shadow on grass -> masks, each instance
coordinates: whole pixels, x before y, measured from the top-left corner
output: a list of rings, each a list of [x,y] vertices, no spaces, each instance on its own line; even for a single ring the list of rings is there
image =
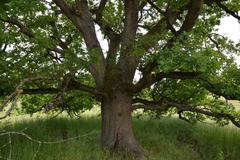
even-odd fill
[[[130,155],[111,154],[107,151],[103,151],[99,144],[101,124],[99,118],[91,117],[86,118],[72,119],[65,117],[66,118],[48,119],[45,118],[19,121],[14,123],[0,125],[0,131],[4,130],[9,131],[16,131],[25,133],[35,140],[47,143],[37,143],[30,140],[22,135],[17,135],[13,134],[0,136],[0,159],[23,160],[100,160],[118,160],[123,159],[125,160],[132,159]],[[238,160],[240,156],[240,132],[237,128],[226,127],[222,128],[217,126],[202,124],[193,125],[174,119],[165,118],[158,120],[134,119],[134,130],[137,138],[149,156],[150,159],[155,160],[234,160]],[[48,144],[48,142],[53,142],[55,143]]]

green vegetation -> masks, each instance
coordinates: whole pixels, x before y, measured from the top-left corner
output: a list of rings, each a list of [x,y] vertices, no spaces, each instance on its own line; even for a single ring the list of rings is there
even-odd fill
[[[9,140],[9,136],[7,135],[0,137],[0,159],[8,158],[10,149],[11,146],[11,160],[29,160],[33,159],[38,160],[96,160],[109,160],[132,159],[130,155],[121,155],[102,150],[98,142],[100,139],[100,120],[97,118],[85,116],[85,117],[72,119],[65,117],[61,117],[56,119],[46,118],[36,118],[29,120],[18,121],[11,123],[11,121],[1,124],[1,130],[14,131],[20,131],[24,129],[23,132],[31,136],[32,138],[43,141],[59,141],[78,136],[80,137],[65,142],[54,144],[37,144],[19,135],[11,135],[11,145],[8,144]],[[166,118],[150,120],[150,118],[146,118],[142,119],[134,119],[134,131],[137,137],[149,156],[151,160],[225,160],[238,160],[240,156],[239,148],[240,150],[240,131],[235,128],[229,127],[219,127],[215,125],[205,124],[198,124],[194,125],[174,119]],[[5,148],[3,144],[7,144]]]
[[[153,159],[208,159],[237,159],[237,138],[233,130],[215,129],[211,127],[193,126],[173,120],[164,120],[159,122],[143,120],[136,120],[132,126],[131,114],[133,110],[142,108],[149,117],[176,116],[190,122],[214,121],[222,126],[231,123],[240,128],[240,111],[235,109],[234,105],[226,102],[233,100],[240,101],[240,67],[236,60],[240,53],[240,42],[235,42],[224,35],[220,35],[218,30],[222,18],[229,16],[233,17],[240,22],[240,9],[239,0],[111,0],[1,0],[0,5],[0,120],[14,114],[56,113],[67,112],[71,117],[97,106],[101,112],[102,127],[93,119],[71,120],[67,119],[47,120],[33,120],[26,122],[19,122],[9,126],[8,130],[20,130],[26,126],[31,126],[24,131],[35,138],[49,141],[60,140],[80,134],[86,135],[74,141],[51,145],[44,144],[40,146],[22,137],[13,137],[1,132],[2,153],[4,158],[11,159],[71,159],[114,159],[112,155],[127,150],[139,160],[147,160],[145,153]],[[107,153],[101,150],[97,142],[101,142]],[[91,134],[97,129],[96,135]]]

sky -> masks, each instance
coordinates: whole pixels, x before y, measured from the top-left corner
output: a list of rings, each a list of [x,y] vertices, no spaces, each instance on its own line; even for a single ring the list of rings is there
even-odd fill
[[[222,18],[221,23],[219,27],[219,33],[222,35],[228,36],[229,38],[235,42],[238,42],[240,39],[240,23],[237,21],[238,20],[232,17],[224,17],[226,18]]]
[[[223,19],[222,17],[218,32],[220,34],[226,36],[230,39],[234,41],[235,43],[240,42],[240,23],[237,19],[230,16],[224,18]],[[238,56],[236,56],[236,62],[237,62],[239,66],[240,64],[240,55]]]

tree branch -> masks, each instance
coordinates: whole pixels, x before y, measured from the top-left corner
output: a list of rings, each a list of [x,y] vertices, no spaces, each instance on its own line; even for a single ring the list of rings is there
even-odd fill
[[[52,109],[55,106],[59,105],[64,102],[63,101],[63,94],[68,91],[73,90],[78,90],[90,93],[98,97],[100,97],[104,96],[104,94],[96,89],[92,87],[82,84],[74,80],[73,79],[72,75],[66,74],[62,83],[62,84],[61,88],[47,88],[29,89],[25,89],[23,88],[24,84],[30,82],[38,80],[50,79],[52,78],[48,78],[42,77],[40,76],[27,78],[22,80],[11,95],[7,96],[0,107],[0,111],[4,111],[2,110],[11,102],[12,102],[10,108],[5,112],[4,116],[0,117],[0,120],[5,118],[10,115],[12,111],[16,106],[17,101],[21,94],[57,94],[51,103],[47,104],[45,108],[48,110]]]
[[[224,10],[225,12],[229,14],[235,18],[240,21],[240,16],[239,16],[237,11],[233,11],[230,9],[225,5],[220,2],[222,1],[217,0],[213,0],[216,2],[217,6]]]
[[[182,111],[188,111],[202,114],[212,117],[219,119],[223,118],[224,119],[229,120],[236,126],[240,128],[240,122],[239,118],[233,116],[233,115],[225,113],[220,113],[212,111],[210,111],[206,110],[191,106],[191,105],[177,103],[175,102],[168,102],[170,106],[171,105]]]
[[[140,42],[145,39],[151,38],[151,37],[161,33],[164,31],[166,31],[169,29],[174,33],[172,34],[177,35],[177,33],[173,27],[172,28],[172,24],[174,24],[178,18],[181,12],[176,12],[168,8],[166,12],[167,13],[165,13],[160,12],[165,16],[159,20],[143,37],[142,36]],[[145,65],[145,67],[140,68],[141,73],[142,71],[143,77],[141,78],[145,79],[147,77],[151,76],[151,72],[155,69],[158,64],[156,59],[153,59]],[[144,42],[143,47],[147,53],[149,49],[155,45],[158,41],[157,40],[153,43],[145,43]],[[152,3],[154,2],[149,2]],[[172,41],[171,39],[170,41]],[[145,81],[144,79],[143,81]]]
[[[180,72],[170,72],[164,73],[164,72],[148,74],[150,75],[148,77],[144,77],[140,79],[138,83],[134,86],[134,92],[136,93],[140,91],[145,88],[149,87],[158,81],[162,80],[164,78],[181,79],[196,79],[202,74],[199,72],[184,72],[178,71]]]
[[[226,113],[221,113],[213,111],[211,111],[195,107],[188,104],[184,104],[173,101],[167,98],[168,99],[164,98],[160,101],[151,101],[140,99],[135,99],[134,98],[133,103],[140,103],[143,105],[136,105],[139,107],[135,108],[134,105],[133,106],[133,109],[142,108],[144,109],[155,110],[162,110],[162,109],[166,110],[172,107],[174,107],[182,113],[182,112],[186,111],[203,114],[204,115],[212,117],[219,119],[224,119],[229,120],[236,126],[240,128],[240,119],[230,114]]]
[[[209,40],[214,44],[218,51],[219,53],[221,50],[220,45],[217,41],[216,39],[215,41],[215,39],[210,36],[212,35],[208,35]]]
[[[66,0],[53,0],[56,5],[61,9],[64,14],[65,15],[71,20],[76,27],[82,34],[86,43],[88,49],[90,50],[96,48],[101,48],[97,38],[96,35],[95,29],[92,17],[88,7],[87,1],[85,0],[75,0],[75,8],[71,8],[65,1]]]
[[[10,24],[13,25],[17,26],[20,30],[19,31],[31,39],[37,40],[36,37],[29,27],[28,27],[22,23],[19,19],[13,17],[9,17],[5,19],[0,18],[0,21],[2,21]],[[58,39],[56,40],[60,41],[60,42],[59,46],[60,45],[62,49],[58,48],[58,46],[51,48],[46,48],[47,50],[47,55],[48,55],[52,58],[58,62],[62,62],[62,59],[61,58],[56,56],[52,53],[50,52],[55,52],[61,54],[61,56],[65,48],[66,50],[67,48],[67,46],[72,42],[70,41],[63,42],[61,39]],[[51,37],[49,38],[53,38],[55,39],[57,38],[55,37]]]
[[[65,91],[70,91],[74,90],[78,91],[77,90],[85,92],[92,94],[96,96],[104,96],[104,93],[101,92],[96,89],[96,88],[85,85],[76,81],[72,79],[71,80],[67,88]],[[32,89],[24,88],[21,90],[23,90],[22,94],[31,94],[29,95],[34,94],[55,94],[59,92],[60,92],[61,89],[59,88],[38,88]]]
[[[32,81],[46,79],[44,78],[39,76],[37,77],[33,77],[27,78],[21,81],[18,86],[17,86],[15,90],[11,95],[7,96],[3,102],[3,103],[0,107],[0,111],[4,111],[3,110],[11,101],[12,103],[9,109],[5,112],[4,116],[0,117],[0,119],[3,119],[10,115],[12,111],[16,106],[17,101],[20,95],[23,91],[23,89],[22,88],[25,83]]]
[[[177,32],[181,33],[185,31],[186,32],[187,32],[191,31],[196,22],[196,20],[197,20],[201,10],[202,5],[204,1],[202,0],[190,0],[189,5],[188,12],[182,25],[179,31]]]
[[[89,68],[90,73],[92,74],[94,78],[98,88],[102,88],[105,70],[105,59],[99,42],[97,38],[93,19],[90,11],[88,5],[87,0],[75,0],[75,5],[73,9],[63,0],[53,0],[54,3],[62,10],[63,14],[67,16],[82,34],[88,50],[91,59],[94,60]]]
[[[26,35],[31,38],[35,37],[34,36],[31,30],[20,22],[18,19],[11,17],[9,17],[5,19],[1,18],[0,19],[2,22],[6,22],[10,24],[15,25],[20,29],[20,32]]]
[[[146,0],[147,2],[148,3],[161,14],[165,16],[166,16],[166,12],[162,11],[158,6],[154,4],[155,3],[151,1],[153,0]]]
[[[54,3],[58,6],[59,6],[62,11],[69,19],[74,20],[73,18],[74,14],[74,10],[72,10],[72,8],[64,1],[66,0],[53,0]]]
[[[138,8],[139,4],[138,0],[124,0],[124,15],[125,13],[124,28],[122,38],[123,38],[122,42],[124,43],[125,47],[127,46],[131,46],[135,40],[137,28],[138,26]]]
[[[152,110],[165,111],[170,107],[166,105],[163,100],[157,101],[151,101],[139,98],[136,98],[132,100],[132,110],[139,109]]]
[[[72,90],[79,90],[87,92],[92,94],[96,96],[104,96],[106,95],[102,92],[93,87],[88,86],[80,83],[72,79],[69,84],[69,89]]]
[[[108,0],[101,0],[99,6],[96,11],[96,19],[97,19],[101,20],[102,18],[102,13],[105,7]]]
[[[23,88],[23,90],[22,94],[32,94],[30,95],[35,94],[54,94],[60,91],[58,90],[60,89],[54,88],[43,88],[31,89]]]
[[[166,18],[165,19],[161,19],[152,30],[149,31],[146,35],[154,33],[157,31],[159,31],[160,26],[164,24],[161,23],[165,23],[166,25],[165,29],[166,28],[168,27],[174,34],[176,37],[171,38],[167,43],[166,47],[164,48],[170,48],[174,45],[173,44],[177,37],[181,35],[181,33],[191,31],[195,24],[198,17],[200,13],[201,7],[203,3],[203,0],[197,0],[199,1],[191,0],[190,1],[188,5],[188,12],[182,25],[180,29],[176,32],[174,28],[171,27],[171,23],[172,25],[176,20],[180,13],[168,13]],[[146,64],[144,68],[141,69],[143,76],[138,83],[140,84],[139,87],[137,83],[136,91],[140,91],[141,86],[144,88],[154,83],[154,82],[159,79],[154,80],[154,78],[153,78],[155,75],[151,73],[157,65],[157,61],[158,60],[154,59],[152,61]],[[173,12],[169,9],[168,10],[169,12]],[[159,78],[161,79],[161,75]],[[172,15],[171,16],[171,17],[168,16]],[[170,29],[169,27],[170,25]]]
[[[240,91],[238,91],[237,86],[232,86],[236,89],[235,91],[230,93],[226,93],[224,90],[224,88],[228,88],[225,86],[227,85],[223,83],[225,82],[221,82],[213,83],[208,80],[200,78],[202,86],[207,90],[215,95],[224,97],[225,99],[230,100],[240,100]]]
[[[95,23],[99,25],[99,26],[103,32],[108,37],[110,41],[109,44],[109,48],[106,60],[106,64],[109,64],[109,61],[115,62],[116,54],[118,48],[120,43],[121,38],[120,34],[116,33],[109,24],[105,23],[103,19],[102,18],[102,13],[105,7],[108,0],[101,0],[99,5],[97,9],[92,12],[96,15],[96,18],[94,20]]]

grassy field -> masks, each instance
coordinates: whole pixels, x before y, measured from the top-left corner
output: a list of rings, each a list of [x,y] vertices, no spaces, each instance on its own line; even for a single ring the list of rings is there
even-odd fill
[[[54,119],[44,117],[22,120],[22,118],[8,121],[6,121],[0,125],[0,131],[7,130],[7,131],[25,133],[30,136],[30,137],[25,137],[22,135],[9,134],[5,135],[0,134],[0,159],[17,160],[103,160],[116,160],[125,159],[123,160],[133,159],[128,155],[121,155],[109,153],[108,151],[103,151],[99,145],[100,127],[100,121],[98,117],[85,116],[81,118],[70,119],[65,116],[65,117]],[[151,160],[239,160],[240,154],[240,129],[229,127],[220,127],[208,124],[198,124],[194,125],[171,118],[164,118],[157,120],[152,120],[144,118],[146,119],[134,119],[134,130],[137,138],[146,151],[146,152]],[[34,140],[45,141],[45,142],[41,144]],[[47,143],[49,142],[58,142],[56,143]],[[28,140],[31,136],[32,140]],[[68,138],[75,137],[72,139]]]

